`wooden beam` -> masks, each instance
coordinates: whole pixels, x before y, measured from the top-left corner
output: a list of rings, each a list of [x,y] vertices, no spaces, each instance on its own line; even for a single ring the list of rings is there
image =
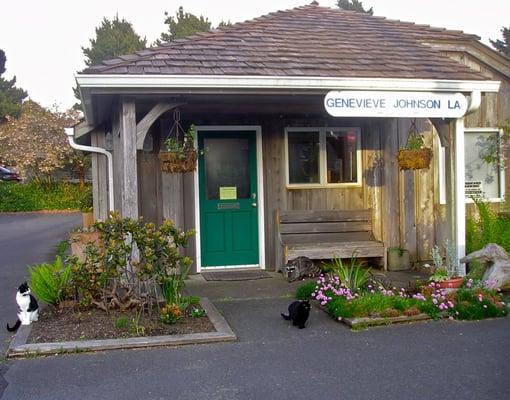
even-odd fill
[[[136,126],[136,150],[142,150],[145,138],[150,128],[155,121],[164,113],[185,103],[158,103],[148,112]]]
[[[120,155],[122,159],[121,184],[121,213],[123,217],[138,218],[138,190],[137,167],[136,136],[136,124],[135,101],[131,98],[125,98],[121,100],[120,125]]]

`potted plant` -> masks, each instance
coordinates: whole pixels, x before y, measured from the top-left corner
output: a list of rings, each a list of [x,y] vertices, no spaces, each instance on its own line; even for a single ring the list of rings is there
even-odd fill
[[[91,191],[87,189],[84,193],[80,200],[80,210],[82,213],[82,218],[83,228],[86,229],[90,228],[94,222],[93,209],[93,196]]]
[[[389,271],[397,271],[408,270],[410,265],[409,254],[408,250],[401,248],[395,247],[391,247],[386,251],[388,252],[387,265]]]
[[[401,170],[413,170],[429,168],[433,153],[431,149],[424,146],[424,138],[418,131],[416,127],[415,121],[413,121],[410,128],[406,146],[406,149],[400,149],[397,156],[398,163]]]
[[[165,150],[159,153],[160,167],[163,172],[175,173],[190,172],[196,170],[197,153],[194,147],[194,143],[196,135],[196,131],[194,125],[191,125],[187,132],[184,134],[181,143],[178,133],[178,129],[175,137],[170,137],[164,141]]]
[[[435,269],[434,273],[430,276],[429,280],[438,283],[441,288],[447,288],[454,289],[458,288],[462,285],[464,278],[459,276],[458,265],[455,246],[453,245],[447,240],[445,243],[445,257],[443,263],[443,257],[441,256],[439,247],[435,245],[431,252],[432,259],[434,263]]]

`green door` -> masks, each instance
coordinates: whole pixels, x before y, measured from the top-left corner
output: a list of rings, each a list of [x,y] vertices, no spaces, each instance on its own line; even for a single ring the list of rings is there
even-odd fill
[[[199,171],[199,193],[200,207],[201,251],[202,267],[220,266],[249,265],[259,264],[258,239],[258,224],[257,211],[258,201],[257,178],[256,143],[256,131],[206,131],[198,133],[199,159],[198,165]]]

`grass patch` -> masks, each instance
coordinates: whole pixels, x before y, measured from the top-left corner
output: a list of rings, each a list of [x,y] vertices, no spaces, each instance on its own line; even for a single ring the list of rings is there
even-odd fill
[[[27,184],[23,184],[10,182],[2,182],[0,185],[0,212],[13,212],[28,211],[51,210],[79,209],[83,198],[92,190],[90,184],[82,188],[79,184],[65,183],[53,183],[44,185],[32,182]]]
[[[311,281],[299,286],[296,290],[296,298],[300,300],[307,300],[311,298],[311,294],[315,291],[316,286],[316,282],[315,281]]]
[[[414,309],[420,309],[420,301],[410,298],[403,298],[396,296],[386,296],[380,293],[368,293],[349,301],[343,296],[336,297],[328,303],[326,308],[329,314],[336,319],[340,318],[373,317],[393,317],[401,315],[405,315],[406,310]]]

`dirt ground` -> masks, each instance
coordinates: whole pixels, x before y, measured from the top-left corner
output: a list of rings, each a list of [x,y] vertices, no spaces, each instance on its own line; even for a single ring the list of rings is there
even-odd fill
[[[123,338],[141,336],[152,336],[208,332],[215,331],[214,327],[207,316],[203,317],[191,317],[187,311],[178,323],[172,325],[162,323],[159,318],[158,310],[154,310],[151,314],[144,312],[140,317],[138,322],[135,310],[120,311],[112,310],[107,313],[98,309],[81,310],[45,308],[40,312],[39,321],[33,323],[32,330],[27,343],[59,342],[64,341]]]

